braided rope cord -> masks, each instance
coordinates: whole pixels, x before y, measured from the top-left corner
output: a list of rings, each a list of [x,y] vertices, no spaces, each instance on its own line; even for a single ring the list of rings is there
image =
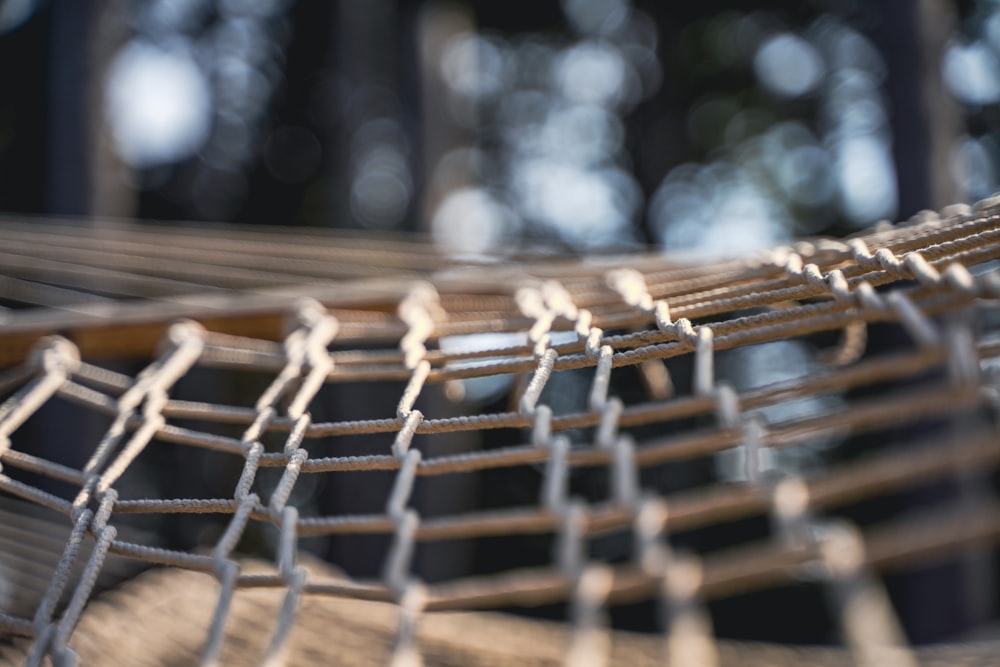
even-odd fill
[[[664,659],[674,665],[715,665],[719,660],[706,601],[807,577],[829,589],[831,612],[857,665],[917,665],[876,573],[1000,539],[1000,506],[991,499],[956,511],[862,529],[834,515],[844,504],[995,466],[1000,461],[995,414],[1000,402],[994,363],[1000,353],[995,304],[1000,296],[1000,218],[994,201],[954,208],[844,241],[802,242],[745,260],[686,265],[649,257],[627,258],[615,265],[555,263],[517,269],[490,267],[399,282],[394,314],[371,308],[299,298],[290,312],[283,341],[220,333],[188,320],[172,324],[155,359],[133,378],[87,360],[63,337],[41,339],[28,360],[0,374],[0,491],[62,515],[72,531],[32,618],[0,612],[0,632],[32,639],[26,664],[75,664],[74,634],[108,555],[212,574],[221,588],[202,648],[202,665],[219,664],[234,594],[244,588],[272,588],[284,594],[259,663],[283,664],[304,595],[392,602],[399,611],[390,663],[397,666],[421,664],[420,622],[428,613],[567,601],[572,630],[565,648],[566,664],[603,666],[610,655],[601,611],[608,605],[656,598],[664,611]],[[139,456],[165,442],[214,451],[243,461],[241,475],[229,498],[123,498],[115,486]],[[413,574],[414,551],[421,542],[532,534],[555,537],[551,565],[426,583]],[[538,465],[543,479],[538,503],[423,517],[413,495],[417,480]],[[843,332],[823,371],[741,391],[716,376],[716,356],[722,351],[827,332]],[[836,435],[867,433],[957,415],[961,426],[808,475],[767,473],[764,457]],[[100,442],[66,442],[88,457],[81,468],[16,449],[15,433],[54,397],[112,419]],[[389,470],[395,477],[381,512],[359,515],[301,516],[292,494],[302,476]],[[379,534],[390,537],[378,580],[316,577],[298,563],[299,539],[311,536]],[[228,516],[225,528],[207,551],[178,551],[124,540],[114,523],[125,515],[169,514]],[[435,417],[416,409],[427,387],[507,374],[519,377],[510,411]],[[405,385],[393,416],[349,421],[315,422],[309,408],[327,386],[360,381],[398,381]],[[640,470],[728,451],[741,451],[746,482],[722,482],[665,495],[640,483]],[[196,368],[242,370],[272,378],[251,407],[172,398],[176,384]],[[670,547],[670,534],[754,516],[772,517],[771,539],[704,555]],[[245,286],[258,278],[232,248],[214,243],[178,248],[202,264],[194,276]],[[760,410],[795,400],[887,385],[894,387],[830,412],[767,422]],[[250,522],[271,523],[281,535],[270,571],[243,573],[237,547]],[[560,413],[546,401],[546,388],[557,373],[584,370],[592,374],[585,410]],[[434,435],[518,428],[523,444],[442,454]],[[320,456],[322,438],[365,434],[384,439],[384,454]],[[898,323],[911,343],[888,353],[865,355],[865,329],[878,323]],[[588,540],[614,532],[632,535],[631,559],[610,564],[589,557]],[[590,503],[570,494],[570,475],[583,468],[608,470],[608,497]],[[134,270],[143,262],[144,239],[123,232],[114,248],[89,245],[83,253],[138,253],[107,270]],[[647,382],[647,399],[631,403],[614,394],[614,373],[632,365]],[[19,242],[6,248],[9,259],[39,237],[56,245],[61,263],[78,256],[77,249],[28,226],[11,225]],[[691,356],[691,393],[678,395],[663,361]],[[505,347],[451,348],[442,341],[475,334],[505,334]],[[21,480],[25,471],[75,488],[70,499]],[[159,289],[176,278],[144,273],[128,284]],[[260,269],[285,286],[300,280],[272,261]],[[264,493],[257,476],[265,468],[281,469],[280,481]],[[300,271],[322,270],[325,259],[302,256]],[[240,438],[218,434],[220,425],[243,428]],[[629,433],[638,426],[661,435],[639,438]],[[66,303],[69,296],[53,289],[46,297]],[[389,256],[405,264],[405,246]],[[73,565],[84,568],[69,590]],[[264,446],[270,437],[283,440],[279,449]]]

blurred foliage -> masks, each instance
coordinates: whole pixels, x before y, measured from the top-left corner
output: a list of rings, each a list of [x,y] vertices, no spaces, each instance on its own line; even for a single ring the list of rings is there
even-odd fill
[[[583,252],[642,244],[698,252],[747,251],[803,234],[837,233],[913,212],[911,157],[929,155],[912,129],[945,134],[948,154],[933,167],[950,177],[960,198],[981,198],[997,187],[997,111],[1000,94],[1000,6],[991,0],[958,3],[954,32],[941,53],[929,53],[961,113],[957,128],[939,127],[897,94],[903,79],[924,76],[919,67],[899,71],[900,44],[924,44],[917,2],[710,2],[691,4],[606,0],[493,3],[432,0],[312,3],[283,0],[160,0],[73,5],[62,1],[8,0],[0,5],[0,57],[31,66],[3,68],[0,86],[19,93],[0,102],[0,208],[36,212],[58,209],[59,172],[77,170],[76,181],[108,182],[137,216],[429,231],[455,252],[472,253],[546,244]],[[77,106],[94,116],[69,130],[84,134],[104,124],[123,169],[116,174],[85,157],[102,143],[94,136],[55,145],[60,110]],[[60,21],[84,17],[92,47],[59,42]],[[64,81],[86,58],[92,58],[84,90]],[[75,213],[100,212],[108,203],[95,195]]]

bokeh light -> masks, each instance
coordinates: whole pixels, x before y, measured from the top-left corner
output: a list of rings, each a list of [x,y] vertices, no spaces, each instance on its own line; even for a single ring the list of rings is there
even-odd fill
[[[175,42],[165,49],[142,41],[134,41],[120,52],[110,68],[106,102],[110,124],[118,149],[128,162],[140,168],[175,162],[191,155],[203,144],[209,135],[211,112],[211,91],[203,73],[194,59],[188,44]]]
[[[942,64],[944,78],[952,93],[962,102],[978,105],[993,104],[1000,100],[1000,59],[984,42],[978,41],[970,43],[954,42],[947,47]]]
[[[773,246],[788,238],[790,225],[780,205],[762,189],[751,173],[731,163],[717,162],[709,165],[683,165],[670,172],[651,200],[649,213],[652,230],[660,244],[667,249],[683,251],[692,256],[718,256],[741,255]]]
[[[552,241],[560,245],[592,251],[637,243],[636,221],[640,219],[645,197],[626,159],[624,116],[642,99],[655,93],[662,79],[656,51],[658,37],[655,23],[625,0],[567,0],[561,4],[567,23],[576,31],[577,39],[561,40],[545,34],[528,34],[509,39],[493,34],[460,32],[447,43],[441,61],[441,75],[449,91],[449,105],[456,123],[471,130],[473,142],[491,156],[486,161],[495,167],[451,181],[458,190],[441,198],[432,217],[432,229],[445,247],[455,251],[486,250],[484,239],[502,239],[506,244],[518,236],[525,242]],[[463,211],[485,229],[503,220],[509,231],[503,235],[488,231],[474,243],[458,232],[457,211]],[[443,182],[438,174],[447,173],[450,154],[441,157],[433,183]]]
[[[406,215],[413,193],[413,183],[408,160],[408,147],[405,133],[397,121],[387,116],[366,121],[354,132],[351,148],[351,171],[350,202],[352,215],[362,226],[378,229],[386,229],[399,225]]]
[[[837,142],[835,149],[835,167],[842,194],[844,213],[852,220],[862,224],[894,216],[896,208],[896,184],[892,177],[893,164],[887,143],[872,136],[853,136]]]
[[[278,183],[302,182],[317,171],[322,161],[322,145],[303,128],[272,127],[266,111],[282,78],[283,46],[289,35],[286,0],[255,0],[249,3],[206,0],[155,0],[131,5],[126,15],[132,30],[131,39],[115,55],[107,74],[105,107],[108,126],[121,159],[145,175],[134,181],[145,188],[159,191],[171,202],[189,201],[189,214],[215,219],[230,219],[243,210],[248,195],[247,172],[261,163]],[[170,169],[182,164],[190,165],[190,171]]]
[[[782,33],[768,38],[759,48],[754,59],[754,68],[762,83],[768,88],[780,96],[792,98],[806,94],[814,90],[820,83],[825,73],[825,65],[817,49],[806,40],[794,34]]]
[[[582,34],[610,34],[621,28],[629,16],[629,8],[627,0],[563,0],[562,7],[571,25]]]
[[[957,138],[951,148],[949,156],[949,170],[952,177],[964,193],[968,193],[968,197],[974,199],[988,197],[996,191],[998,182],[997,165],[1000,154],[997,149],[996,142],[991,136],[978,139],[967,135]]]
[[[462,33],[451,39],[445,48],[441,64],[442,74],[453,91],[470,98],[494,97],[506,87],[512,74],[511,69],[512,65],[505,43],[498,39],[492,39],[472,33]]]
[[[639,194],[632,178],[625,172],[613,167],[601,169],[586,169],[573,162],[544,158],[525,160],[518,165],[511,187],[522,214],[528,219],[549,227],[574,247],[587,248],[605,247],[631,239],[630,222],[639,205]]]
[[[0,3],[0,34],[15,30],[24,24],[34,13],[38,7],[38,0],[6,0]]]
[[[608,45],[597,42],[585,42],[569,48],[561,54],[556,65],[555,74],[558,87],[564,97],[574,102],[594,104],[613,107],[620,103],[626,94],[626,86],[627,62],[619,50]]]
[[[358,57],[338,48],[316,70],[296,118],[276,118],[271,107],[283,98],[295,4],[288,0],[152,0],[127,6],[125,41],[108,70],[105,112],[115,147],[124,161],[142,175],[128,180],[175,203],[190,198],[189,208],[205,216],[238,216],[258,175],[310,192],[310,220],[324,221],[335,208],[345,224],[373,229],[421,228],[433,233],[450,252],[478,254],[536,244],[590,251],[643,242],[669,249],[713,246],[723,253],[801,234],[850,231],[899,214],[896,162],[902,154],[886,61],[874,10],[861,5],[790,12],[773,7],[680,13],[700,18],[673,26],[662,8],[643,10],[630,0],[559,0],[562,24],[527,33],[479,23],[476,3],[432,3],[435,9],[456,17],[432,47],[416,38],[420,60],[413,72],[373,65],[369,74],[342,69],[338,59]],[[934,144],[945,147],[942,166],[962,198],[985,196],[998,186],[999,139],[991,119],[1000,100],[1000,2],[976,0],[960,8],[961,19],[938,55],[940,79],[971,122]],[[13,31],[38,12],[37,1],[10,0],[0,4],[0,31]],[[451,133],[431,150],[424,113],[431,109],[448,117],[430,123]],[[476,159],[456,170],[453,156],[464,151]],[[418,93],[408,98],[404,89],[413,83]],[[433,78],[439,89],[422,89]]]
[[[829,14],[800,29],[793,29],[772,15],[756,12],[737,18],[728,14],[712,20],[705,32],[707,47],[717,58],[713,66],[732,72],[749,69],[767,97],[746,98],[717,89],[693,103],[687,117],[690,141],[710,159],[702,165],[674,169],[666,177],[650,202],[647,215],[654,236],[663,247],[724,254],[742,247],[753,248],[797,234],[819,234],[839,218],[853,226],[865,226],[896,213],[898,198],[889,116],[882,89],[886,66],[870,39]],[[720,181],[703,187],[707,175],[730,174]],[[747,217],[743,229],[733,221],[741,215]]]
[[[431,233],[441,246],[460,256],[481,255],[502,247],[502,241],[516,231],[516,217],[509,207],[484,188],[471,188],[467,187],[451,191],[438,208],[431,222]]]

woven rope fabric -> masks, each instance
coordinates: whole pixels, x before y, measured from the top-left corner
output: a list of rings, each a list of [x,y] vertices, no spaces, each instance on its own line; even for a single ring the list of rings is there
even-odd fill
[[[1000,274],[1000,203],[986,200],[975,207],[958,206],[846,240],[809,240],[748,258],[696,263],[647,256],[539,263],[441,262],[438,272],[423,257],[399,264],[377,281],[329,283],[339,277],[284,279],[237,285],[224,302],[203,302],[166,287],[160,267],[131,264],[132,286],[166,290],[107,312],[51,283],[34,290],[65,308],[60,313],[6,313],[6,359],[18,358],[25,338],[56,329],[65,335],[39,338],[27,358],[0,373],[0,492],[46,510],[67,528],[62,550],[31,609],[0,612],[0,631],[27,640],[26,664],[72,664],[92,646],[107,605],[94,588],[113,557],[211,576],[211,615],[181,631],[197,635],[198,662],[304,660],[294,638],[318,600],[384,602],[391,618],[384,660],[395,665],[437,664],[430,636],[448,625],[438,613],[566,602],[568,626],[558,639],[558,660],[595,666],[622,659],[604,625],[606,608],[656,599],[663,614],[663,639],[642,650],[674,665],[719,665],[732,649],[715,641],[706,602],[798,580],[829,590],[830,612],[854,663],[918,665],[877,575],[969,549],[991,547],[1000,537],[1000,510],[990,489],[958,504],[929,502],[911,517],[858,526],[837,513],[844,505],[994,468],[1000,458],[997,434]],[[238,471],[224,496],[130,497],[124,483],[144,458],[165,447],[212,452]],[[549,537],[552,557],[533,567],[515,565],[482,575],[417,577],[413,557],[424,544],[523,536]],[[819,365],[788,379],[741,389],[719,377],[720,357],[728,352],[785,340],[834,341],[816,354]],[[320,476],[328,486],[361,471],[381,471],[393,480],[375,512],[311,514],[298,504],[297,488]],[[134,375],[91,357],[102,331],[134,316],[148,328],[179,313],[194,316],[169,325],[153,360]],[[332,534],[348,540],[385,535],[378,578],[362,578],[302,563],[302,541]],[[538,474],[538,494],[530,501],[468,509],[448,496],[448,481],[524,469]],[[765,462],[824,440],[872,435],[895,441],[860,456],[807,472]],[[23,435],[53,401],[99,417],[107,427],[94,439],[63,423],[57,448],[41,455]],[[329,421],[313,418],[331,390],[379,382],[392,407],[379,417]],[[644,481],[646,473],[736,451],[743,475],[675,490]],[[180,514],[222,525],[199,547],[184,551],[143,541],[142,519]],[[722,549],[678,549],[672,536],[749,517],[771,517],[772,531],[750,542],[735,534]],[[428,398],[492,377],[510,383],[507,410],[485,411],[474,401],[457,402],[452,414],[434,414]],[[184,397],[206,369],[248,374],[259,391],[239,405]],[[270,603],[254,614],[256,653],[233,658],[233,627],[248,623],[239,603],[249,590],[269,591]],[[270,565],[250,568],[239,548],[255,525],[271,525],[277,536]],[[181,287],[191,291],[219,277],[251,280],[251,269],[222,272],[214,255]],[[586,377],[586,395],[578,407],[562,411],[555,386],[568,375]],[[829,410],[804,416],[769,408],[829,395],[850,396]],[[489,448],[470,436],[459,449],[442,444],[448,435],[478,436],[492,430],[513,433],[515,444]],[[246,317],[260,324],[280,310],[285,324],[280,341],[247,335]],[[86,256],[66,247],[50,269],[90,276]],[[866,331],[892,325],[902,334],[890,349],[866,350]],[[615,558],[597,558],[592,543],[606,535],[623,536],[627,548]],[[581,471],[604,475],[600,493],[576,493]],[[338,439],[365,436],[378,453],[343,452]],[[417,486],[444,511],[424,512],[414,496]],[[672,377],[665,362],[681,359],[690,377]],[[29,292],[24,261],[9,278]]]

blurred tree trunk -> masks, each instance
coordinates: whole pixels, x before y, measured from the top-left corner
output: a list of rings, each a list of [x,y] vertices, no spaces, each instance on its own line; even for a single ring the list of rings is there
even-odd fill
[[[129,8],[123,0],[100,0],[89,4],[92,8],[92,38],[87,49],[87,57],[90,64],[89,73],[90,78],[86,100],[88,112],[87,127],[91,148],[87,163],[90,170],[90,213],[96,217],[107,216],[130,218],[137,213],[137,192],[131,184],[131,168],[116,152],[104,108],[107,73],[114,58],[129,37]]]
[[[872,34],[888,67],[887,92],[892,110],[893,146],[898,185],[898,218],[904,219],[923,209],[938,209],[957,200],[960,195],[948,169],[949,151],[954,141],[962,132],[962,121],[958,104],[946,93],[941,74],[941,60],[946,41],[956,28],[954,4],[946,0],[875,0],[878,25]]]
[[[90,183],[89,156],[91,147],[89,129],[93,111],[88,94],[91,83],[91,70],[88,56],[96,4],[71,0],[53,0],[50,9],[48,120],[46,159],[45,209],[48,213],[67,215],[84,215],[90,211]]]
[[[890,99],[899,202],[897,219],[904,219],[924,209],[937,209],[957,201],[962,195],[949,170],[950,151],[964,131],[960,106],[946,91],[940,66],[947,41],[957,30],[955,3],[945,0],[876,0],[878,27],[872,34],[888,66],[887,93]],[[991,585],[994,565],[986,556],[974,555],[933,568],[902,575],[888,582],[897,602],[900,616],[913,641],[919,643],[940,641],[969,631],[992,617]],[[911,508],[925,505],[929,498],[953,497],[960,504],[983,492],[983,480],[971,476],[914,492],[905,502]],[[907,336],[897,328],[880,341],[869,341],[873,346],[888,347],[907,345]],[[903,431],[901,440],[912,434]]]

